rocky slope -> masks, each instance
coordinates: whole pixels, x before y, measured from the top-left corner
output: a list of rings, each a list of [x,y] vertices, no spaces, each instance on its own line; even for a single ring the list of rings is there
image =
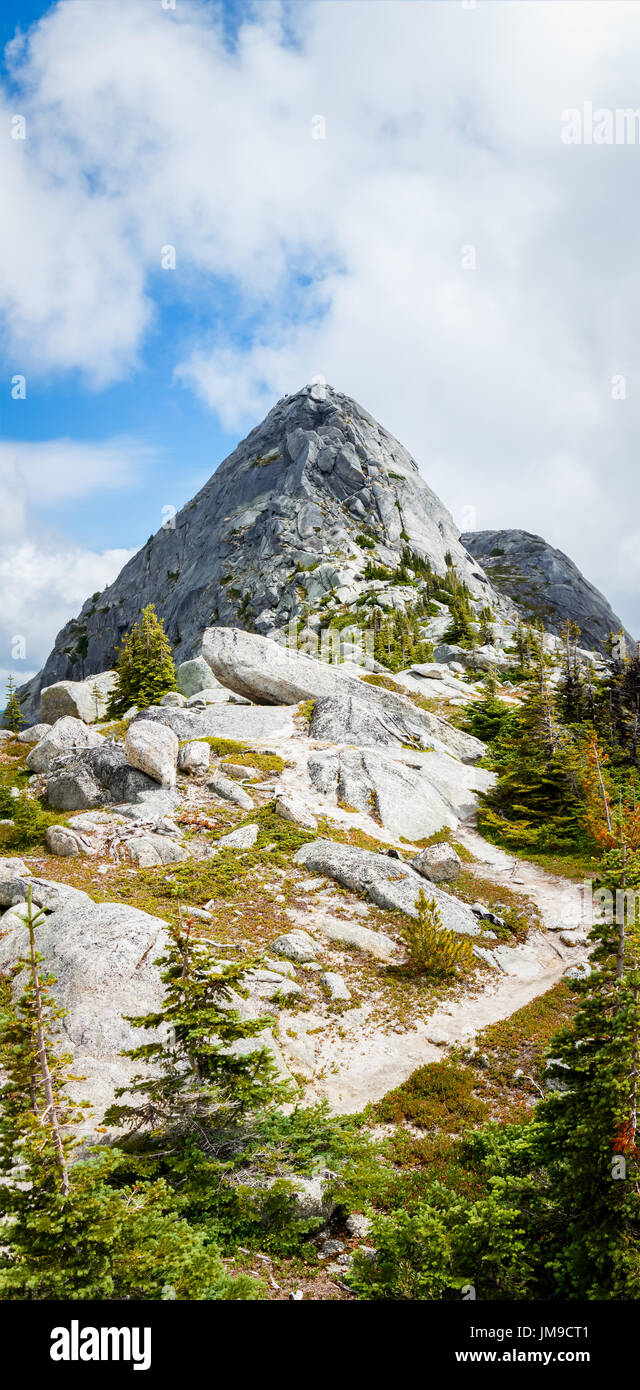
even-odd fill
[[[605,597],[585,577],[570,559],[539,536],[517,529],[463,533],[460,541],[489,575],[495,587],[515,602],[527,616],[537,621],[542,620],[547,631],[558,635],[567,618],[581,628],[581,646],[595,651],[605,652],[609,634],[624,631],[629,645],[634,641],[619,617],[614,613]]]
[[[122,1016],[156,1009],[162,992],[156,961],[178,910],[215,941],[222,960],[260,954],[247,979],[248,995],[234,1001],[247,1017],[268,1017],[259,1038],[272,1049],[279,1071],[297,1079],[304,1103],[325,1097],[335,1110],[351,1110],[378,1098],[452,1041],[471,1041],[478,1028],[513,1011],[583,964],[586,953],[578,888],[553,879],[530,865],[526,887],[541,911],[515,893],[512,858],[485,845],[463,824],[494,775],[478,765],[486,746],[427,707],[420,692],[372,684],[366,673],[328,665],[257,634],[215,626],[204,631],[202,647],[211,685],[190,699],[175,693],[121,725],[91,724],[68,714],[0,742],[0,770],[5,777],[13,764],[33,774],[28,791],[41,796],[51,815],[44,845],[24,857],[0,858],[0,977],[24,954],[26,896],[47,915],[37,940],[67,1014],[63,1031],[80,1077],[74,1094],[87,1096],[95,1110],[86,1123],[90,1135],[118,1086],[127,1086],[133,1064],[121,1054],[131,1043],[131,1027]],[[469,978],[428,989],[396,971],[407,951],[403,924],[417,915],[417,898],[423,888],[437,907],[441,924],[469,944],[474,965]],[[447,678],[466,700],[477,698],[481,688],[461,671]],[[500,913],[508,908],[521,913],[516,933]],[[424,667],[415,684],[437,685]],[[541,921],[554,931],[553,940],[539,931]]]
[[[113,665],[114,649],[146,603],[154,602],[181,662],[199,652],[204,629],[216,623],[268,633],[304,613],[355,600],[368,587],[363,577],[367,563],[396,569],[406,546],[428,560],[437,574],[445,574],[447,552],[475,597],[500,605],[482,569],[462,547],[452,517],[420,475],[417,464],[402,445],[353,400],[327,386],[313,385],[279,401],[266,417],[218,468],[202,490],[129,561],[111,587],[87,600],[80,613],[60,633],[43,670],[23,691],[26,717],[37,719],[40,689],[55,682],[109,670]]]

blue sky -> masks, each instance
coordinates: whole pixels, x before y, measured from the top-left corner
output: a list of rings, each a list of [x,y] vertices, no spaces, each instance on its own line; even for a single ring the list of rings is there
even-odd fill
[[[78,498],[70,508],[67,498],[46,507],[40,519],[48,526],[97,549],[137,548],[162,522],[157,498],[178,508],[204,483],[216,466],[237,443],[237,432],[223,430],[217,415],[193,397],[193,392],[172,378],[174,362],[165,345],[183,335],[190,342],[195,315],[183,311],[180,290],[159,273],[153,291],[156,319],[143,347],[139,367],[114,384],[99,390],[89,388],[80,370],[58,373],[54,369],[29,374],[26,402],[3,401],[2,434],[7,438],[30,441],[70,437],[77,440],[104,442],[116,435],[142,443],[149,452],[123,490],[107,490],[96,497]],[[0,44],[3,50],[19,28],[25,31],[52,7],[40,0],[5,0],[0,15]],[[207,288],[206,302],[197,316],[211,330],[232,308],[226,286],[212,278]],[[10,378],[22,365],[5,340],[0,351],[3,375]],[[241,10],[233,4],[224,7],[229,17],[230,34]],[[5,62],[1,69],[5,80],[10,80]],[[75,4],[91,4],[93,0],[71,0]],[[121,0],[111,0],[115,12]]]
[[[164,8],[160,0],[5,0],[0,18],[0,177],[5,194],[0,230],[0,337],[4,388],[0,393],[0,673],[11,667],[21,679],[41,665],[59,628],[161,523],[164,506],[181,506],[276,399],[319,374],[358,399],[406,444],[462,529],[521,525],[566,550],[640,634],[640,536],[637,473],[640,284],[636,275],[640,136],[622,145],[564,141],[566,110],[640,108],[640,6],[634,3],[422,0],[262,0],[241,5],[189,0]],[[10,399],[14,375],[27,376],[26,400]],[[162,247],[175,246],[176,268],[162,268]],[[26,139],[12,139],[16,114],[26,117]]]

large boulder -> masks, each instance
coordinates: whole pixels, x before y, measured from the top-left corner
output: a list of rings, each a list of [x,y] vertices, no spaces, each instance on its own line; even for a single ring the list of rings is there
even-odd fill
[[[60,825],[52,825],[47,828],[45,839],[48,850],[53,854],[64,857],[73,857],[79,855],[84,847],[81,836],[77,835],[68,827]]]
[[[89,1100],[94,1108],[82,1126],[95,1139],[94,1131],[119,1087],[126,1087],[133,1075],[140,1072],[141,1065],[122,1054],[154,1036],[134,1028],[127,1018],[159,1011],[165,994],[157,962],[169,943],[163,920],[122,903],[94,903],[85,895],[68,888],[68,900],[52,905],[52,913],[37,929],[37,945],[43,960],[43,972],[52,975],[54,997],[68,1013],[61,1023],[63,1047],[72,1054],[74,1072],[79,1079],[68,1087],[73,1097]],[[22,918],[12,912],[1,919],[4,931],[0,931],[0,973],[8,974],[29,947],[27,933]],[[234,1046],[238,1053],[269,1045],[280,1073],[288,1074],[271,1032],[265,1031]],[[227,1004],[245,1018],[255,1018],[264,1011],[234,993]],[[27,981],[23,971],[13,984],[19,994]]]
[[[294,855],[294,861],[309,871],[332,878],[359,896],[366,896],[379,907],[391,911],[398,910],[417,918],[416,900],[425,887],[424,881],[409,864],[399,859],[321,838],[303,846]],[[434,899],[440,912],[443,926],[459,933],[474,936],[481,932],[476,917],[467,905],[431,884],[426,892],[430,899]]]
[[[337,687],[336,675],[331,667],[311,657],[291,650],[278,642],[233,628],[216,627],[207,629],[203,637],[203,653],[207,663],[221,683],[229,689],[259,703],[276,705],[297,704],[304,700],[334,694]]]
[[[20,873],[17,869],[15,877],[0,879],[0,906],[9,908],[21,903],[26,903],[30,893],[33,906],[47,912],[54,912],[69,905],[85,905],[91,902],[88,894],[67,884],[34,876],[29,873]],[[15,864],[21,864],[17,859]]]
[[[399,749],[408,743],[413,744],[420,743],[423,729],[418,718],[413,718],[411,709],[392,715],[366,698],[358,698],[359,691],[352,695],[348,689],[333,696],[323,697],[314,703],[310,725],[310,735],[315,740],[328,742],[353,744],[359,748],[381,746]]]
[[[178,709],[150,707],[138,718],[163,724],[175,732],[179,740],[203,739],[209,737],[242,741],[267,740],[275,736],[291,736],[295,733],[294,712],[291,707],[267,707],[255,705],[236,705],[225,702],[213,704],[201,709],[191,708]]]
[[[411,862],[416,871],[429,880],[436,883],[456,880],[460,872],[462,865],[461,859],[452,845],[442,842],[424,848]]]
[[[32,772],[41,773],[48,771],[58,759],[72,756],[80,750],[97,747],[105,743],[104,736],[86,726],[82,720],[71,716],[62,716],[45,733],[27,756],[26,765]]]
[[[48,774],[46,784],[46,799],[49,806],[57,810],[68,811],[98,808],[104,803],[137,802],[158,789],[157,782],[130,765],[121,746],[102,740],[100,747],[88,748],[67,759]]]
[[[60,681],[43,688],[40,698],[40,715],[43,722],[53,723],[62,717],[68,715],[79,719],[88,724],[104,719],[107,713],[108,700],[117,680],[117,673],[112,670],[96,674],[81,682],[66,680]]]
[[[57,1002],[69,1011],[62,1022],[63,1044],[74,1056],[74,1072],[83,1078],[68,1088],[78,1098],[88,1098],[97,1111],[86,1126],[91,1130],[113,1098],[116,1088],[125,1085],[140,1065],[122,1056],[123,1051],[140,1045],[141,1035],[123,1016],[143,1014],[159,1009],[164,993],[156,961],[167,943],[165,924],[157,918],[126,905],[111,903],[96,904],[88,899],[84,902],[72,901],[53,912],[37,929],[38,950],[43,958],[43,970],[54,978],[53,992]],[[0,970],[7,973],[28,947],[25,927],[15,922],[0,940]],[[26,973],[15,982],[18,990],[23,987]]]
[[[176,667],[176,683],[179,692],[187,698],[207,689],[212,689],[218,687],[219,683],[207,661],[201,656],[183,662]]]
[[[469,650],[456,645],[444,643],[434,649],[434,658],[437,663],[454,664],[461,664],[468,670],[477,670],[488,671],[498,668],[506,667],[509,663],[509,659],[502,650],[490,644],[479,646]]]
[[[178,766],[181,771],[196,775],[207,770],[209,766],[211,750],[210,745],[204,741],[190,741],[180,748],[178,756]]]
[[[411,734],[404,740],[426,748],[445,749],[464,761],[476,761],[486,753],[485,745],[472,736],[454,728],[444,720],[428,711],[417,708],[408,697],[345,672],[338,666],[330,666],[315,658],[292,650],[273,640],[239,630],[219,627],[207,629],[203,638],[203,651],[214,672],[228,688],[262,704],[297,704],[303,701],[330,699],[340,702],[333,715],[327,707],[324,714],[326,732],[324,736],[333,741],[347,700],[355,701],[350,714],[354,729],[354,741],[382,741],[370,731],[373,716],[391,716],[393,738],[402,738],[401,729],[406,724]],[[365,721],[360,703],[371,711],[371,719]]]
[[[38,743],[49,731],[52,726],[48,723],[38,723],[20,731],[17,736],[18,740],[23,743],[30,744]]]
[[[382,749],[341,747],[314,751],[308,758],[308,771],[313,787],[332,802],[374,817],[395,837],[416,841],[427,838],[445,826],[455,828],[460,818],[471,814],[477,805],[477,793],[491,785],[493,775],[483,770],[472,768],[443,753],[407,753],[401,758]]]
[[[129,856],[140,867],[153,867],[180,862],[188,858],[188,852],[167,835],[150,832],[130,839],[127,844]]]
[[[124,747],[126,757],[131,766],[148,775],[163,786],[172,787],[176,782],[176,773],[179,744],[178,738],[171,728],[154,721],[136,718],[127,730]]]

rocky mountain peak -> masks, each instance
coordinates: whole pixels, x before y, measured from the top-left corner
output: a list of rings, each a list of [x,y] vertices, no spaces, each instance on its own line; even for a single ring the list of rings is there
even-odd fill
[[[212,625],[244,627],[267,635],[326,605],[354,603],[363,593],[375,570],[393,572],[407,553],[415,553],[443,576],[449,559],[475,598],[501,605],[480,565],[468,556],[449,512],[421,476],[417,464],[405,448],[360,405],[328,385],[314,383],[281,400],[221,464],[199,493],[130,560],[112,585],[86,602],[79,615],[62,630],[42,671],[25,690],[25,711],[36,717],[40,689],[62,679],[77,679],[112,667],[115,649],[146,603],[155,603],[180,661],[199,653],[203,631]]]

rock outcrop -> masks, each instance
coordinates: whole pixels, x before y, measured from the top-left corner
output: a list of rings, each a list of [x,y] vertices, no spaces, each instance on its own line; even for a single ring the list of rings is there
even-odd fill
[[[425,881],[407,862],[381,854],[321,838],[301,847],[294,856],[294,861],[309,870],[332,878],[353,892],[367,897],[379,907],[393,911],[397,909],[413,917],[417,917],[416,898],[425,888]],[[434,900],[440,912],[443,926],[459,933],[475,936],[480,932],[477,920],[470,907],[432,884],[428,887],[428,897]]]
[[[623,631],[630,645],[633,639],[600,591],[586,579],[574,563],[560,550],[553,547],[541,537],[523,530],[509,529],[464,533],[460,540],[492,579],[493,586],[514,601],[528,618],[543,623],[546,630],[559,635],[566,619],[576,623],[581,629],[581,647],[605,653],[608,634]]]
[[[216,674],[229,688],[267,705],[295,704],[309,700],[321,702],[313,735],[334,741],[345,740],[366,746],[387,742],[399,748],[406,744],[448,752],[465,761],[477,761],[487,749],[480,741],[454,727],[429,711],[417,708],[408,697],[378,685],[373,685],[339,666],[333,666],[270,639],[236,629],[212,628],[203,633],[203,652]],[[171,712],[174,729],[176,712]]]

